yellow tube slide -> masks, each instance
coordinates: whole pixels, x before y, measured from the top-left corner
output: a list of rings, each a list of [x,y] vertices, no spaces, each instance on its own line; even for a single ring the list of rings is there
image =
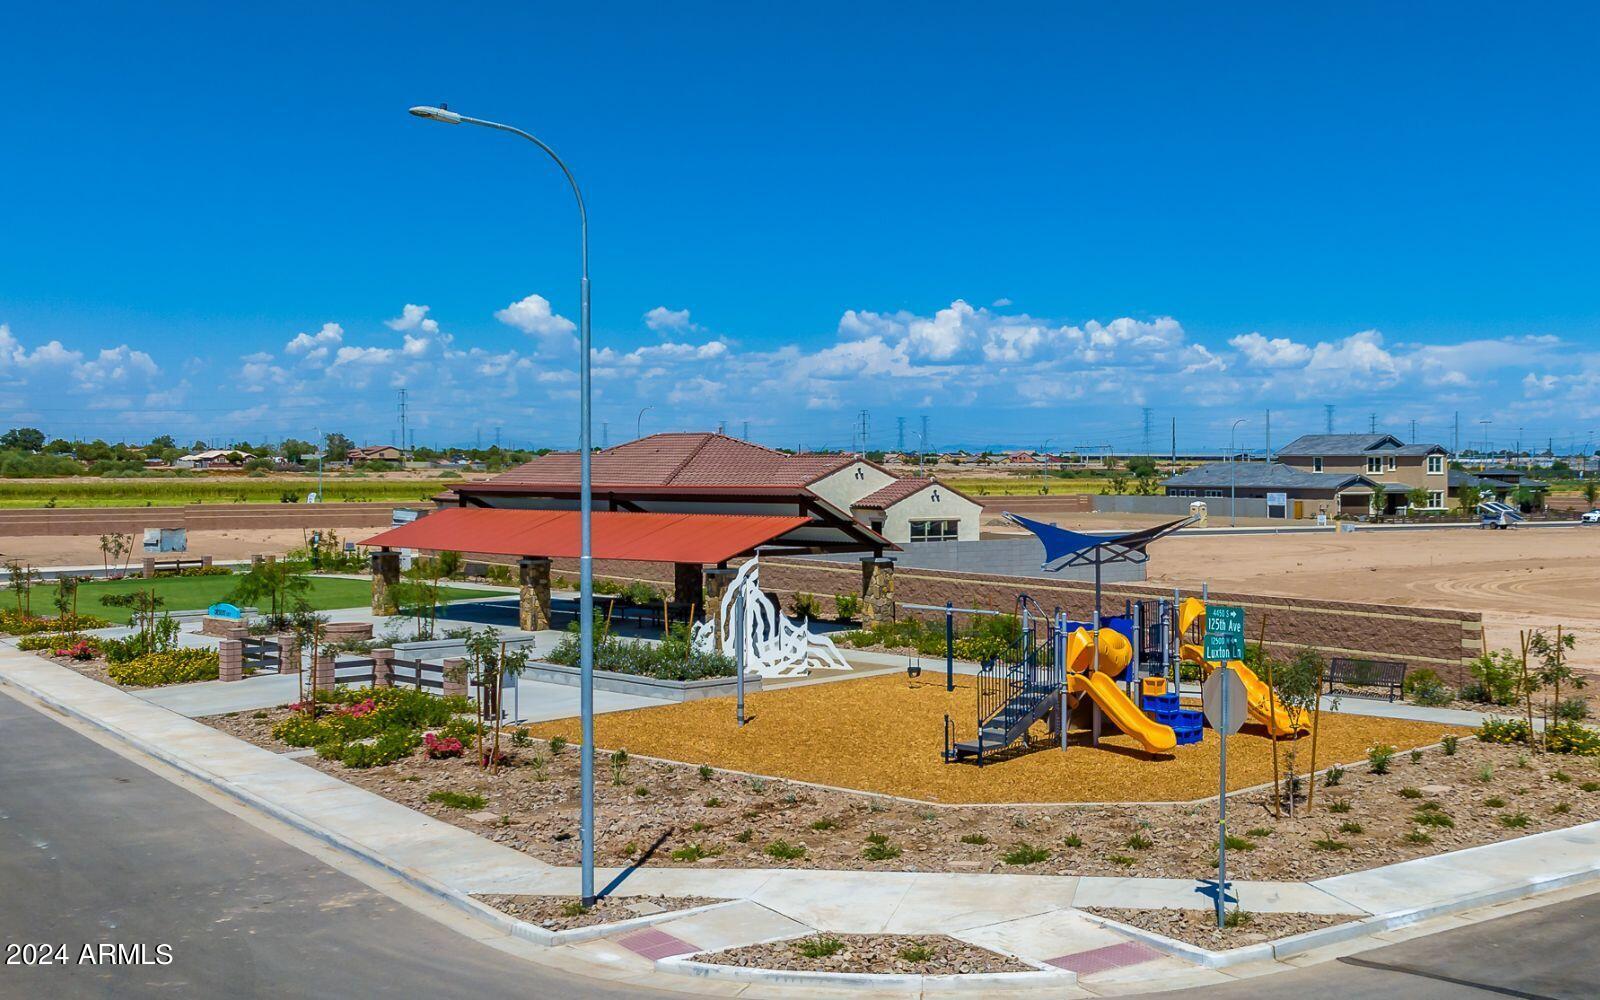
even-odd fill
[[[1098,670],[1113,678],[1120,676],[1132,660],[1132,646],[1126,636],[1110,628],[1101,628],[1098,635],[1099,655]],[[1093,630],[1078,628],[1067,638],[1066,663],[1069,672],[1079,673],[1087,671],[1096,666],[1094,652],[1096,640]]]
[[[1148,752],[1169,752],[1176,747],[1176,736],[1171,728],[1151,720],[1126,696],[1109,674],[1102,672],[1076,672],[1068,675],[1068,689],[1070,693],[1087,694],[1117,727],[1140,742]]]
[[[1245,663],[1239,660],[1230,660],[1227,665],[1240,675],[1246,689],[1251,721],[1263,725],[1274,738],[1294,735],[1296,730],[1284,708],[1276,703],[1267,684],[1260,679]],[[1194,644],[1185,644],[1181,647],[1180,654],[1182,660],[1201,664],[1208,676],[1217,663],[1204,661],[1202,647]],[[1309,731],[1309,727],[1301,726],[1301,730]]]

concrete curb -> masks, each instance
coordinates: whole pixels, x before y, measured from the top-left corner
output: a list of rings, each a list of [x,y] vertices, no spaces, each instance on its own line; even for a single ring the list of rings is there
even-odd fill
[[[1139,940],[1163,952],[1207,968],[1220,969],[1255,961],[1280,961],[1311,950],[1413,925],[1434,918],[1529,897],[1600,879],[1600,864],[1591,867],[1548,877],[1531,879],[1517,885],[1476,893],[1438,904],[1376,915],[1265,942],[1225,951],[1214,951],[1092,913],[1083,914],[1093,922]]]
[[[728,966],[673,957],[656,960],[655,967],[658,971],[712,980],[781,986],[823,988],[898,989],[929,993],[980,987],[990,993],[1075,985],[1077,975],[1069,970],[937,975],[908,974],[816,972]]]

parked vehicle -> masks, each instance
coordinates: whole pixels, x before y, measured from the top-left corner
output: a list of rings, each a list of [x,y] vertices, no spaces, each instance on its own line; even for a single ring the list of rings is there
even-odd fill
[[[1580,520],[1582,524],[1600,524],[1600,509],[1595,509],[1582,514]]]

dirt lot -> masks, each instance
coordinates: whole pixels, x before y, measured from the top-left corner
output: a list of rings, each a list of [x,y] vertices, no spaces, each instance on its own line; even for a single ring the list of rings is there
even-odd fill
[[[1133,909],[1105,907],[1086,907],[1084,911],[1215,951],[1233,949],[1349,922],[1358,918],[1351,916],[1285,912],[1246,913],[1233,917],[1236,925],[1219,929],[1215,925],[1215,910]]]
[[[664,912],[682,910],[722,902],[708,897],[622,896],[608,896],[585,908],[577,896],[550,896],[503,894],[477,894],[475,899],[523,921],[556,931],[623,921]]]
[[[1574,665],[1600,672],[1600,575],[1595,568],[1600,556],[1600,527],[1522,528],[1505,531],[1453,529],[1243,536],[1176,536],[1150,546],[1149,578],[1152,583],[1196,589],[1206,580],[1215,590],[1478,611],[1484,615],[1486,641],[1493,647],[1517,647],[1517,629],[1566,627],[1578,636]]]
[[[823,935],[740,947],[720,952],[692,955],[694,961],[725,965],[810,972],[948,975],[957,974],[1031,972],[1039,970],[1019,960],[943,935]]]
[[[307,543],[303,529],[289,529],[237,529],[193,531],[188,533],[188,550],[182,558],[195,558],[208,554],[218,561],[245,559],[256,553],[280,555]],[[0,539],[0,560],[15,560],[38,566],[101,566],[103,561],[98,535],[54,535],[50,536],[17,536]],[[382,529],[337,529],[341,537],[357,541]],[[130,562],[132,571],[138,572],[140,555],[136,551]]]

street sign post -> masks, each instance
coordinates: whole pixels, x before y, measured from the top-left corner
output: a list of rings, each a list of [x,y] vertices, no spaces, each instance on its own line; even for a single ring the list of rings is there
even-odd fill
[[[1227,888],[1226,871],[1226,783],[1227,737],[1235,733],[1242,727],[1248,713],[1248,697],[1241,676],[1224,663],[1207,678],[1202,687],[1203,712],[1219,738],[1219,786],[1218,873],[1215,912],[1218,929],[1224,926]]]
[[[1206,604],[1206,630],[1203,641],[1203,655],[1206,660],[1212,662],[1226,662],[1232,660],[1242,660],[1244,656],[1244,613],[1241,606]]]

